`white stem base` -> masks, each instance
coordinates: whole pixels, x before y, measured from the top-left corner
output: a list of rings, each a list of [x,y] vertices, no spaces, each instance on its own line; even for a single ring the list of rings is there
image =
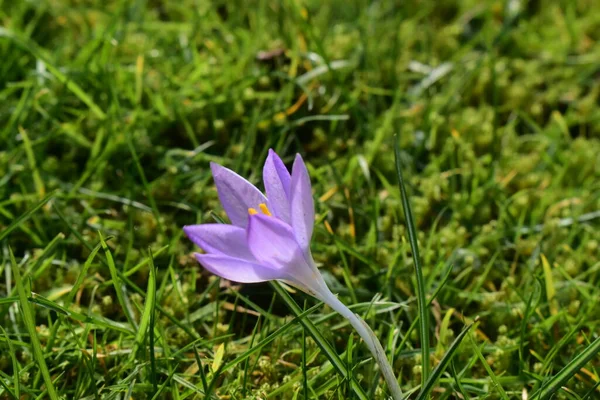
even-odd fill
[[[364,341],[380,367],[383,375],[394,400],[402,400],[404,397],[382,346],[372,330],[361,317],[354,313],[344,304],[330,291],[326,288],[326,293],[321,292],[316,294],[318,298],[347,319]]]

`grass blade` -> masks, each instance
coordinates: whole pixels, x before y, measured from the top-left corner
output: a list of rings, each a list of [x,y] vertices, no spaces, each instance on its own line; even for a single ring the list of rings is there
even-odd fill
[[[245,360],[258,351],[292,328],[293,324],[314,312],[323,305],[320,303],[299,314],[293,319],[280,327],[268,336],[263,339],[241,354],[221,368],[221,371],[224,372],[228,370]]]
[[[33,293],[31,297],[28,300],[33,303],[46,308],[77,321],[85,323],[90,323],[102,328],[113,330],[127,334],[132,334],[134,333],[127,324],[111,320],[101,315],[95,315],[91,314],[85,315],[68,309],[56,303],[51,301],[40,295]]]
[[[134,348],[130,355],[130,362],[133,362],[137,354],[137,351],[143,346],[155,307],[156,291],[156,279],[153,261],[150,261],[149,276],[145,301],[143,312],[140,321],[138,330],[136,335]],[[150,252],[150,257],[152,260],[152,256]]]
[[[89,107],[91,111],[97,118],[102,120],[106,118],[106,114],[102,110],[84,90],[66,75],[62,73],[60,69],[51,62],[48,59],[37,44],[28,38],[24,37],[16,32],[0,26],[0,36],[11,40],[23,49],[27,51],[38,60],[44,62],[45,66],[49,71],[77,97],[85,104]]]
[[[600,386],[600,380],[594,384],[594,385],[582,398],[584,399],[582,400],[587,400],[591,398],[594,393]]]
[[[7,304],[11,304],[18,301],[19,300],[18,296],[12,296],[8,297],[0,298],[0,305]]]
[[[400,150],[396,134],[394,137],[394,144],[395,164],[402,200],[404,214],[407,226],[408,236],[411,248],[415,269],[417,281],[417,297],[420,321],[419,324],[419,335],[421,344],[422,366],[422,378],[421,383],[424,388],[429,377],[430,371],[429,348],[430,343],[429,338],[429,316],[425,293],[425,283],[419,253],[417,239],[417,235],[410,203],[403,178],[400,162]]]
[[[532,291],[527,301],[523,319],[521,323],[520,330],[519,359],[521,363],[521,370],[525,369],[524,368],[524,364],[525,344],[526,340],[527,326],[531,317],[534,313],[538,306],[541,298],[542,288],[540,282],[536,280],[533,285]]]
[[[195,332],[179,319],[178,319],[159,304],[156,304],[156,310],[158,311],[181,329],[193,339],[198,339],[199,337]],[[58,207],[53,207],[56,213],[70,231],[79,241],[83,245],[90,251],[91,251],[95,248],[89,244],[77,230],[73,228],[71,224]],[[132,288],[135,292],[143,296],[144,292],[123,273],[117,270],[118,277],[123,280],[125,284]],[[107,266],[109,265],[107,259],[100,257],[100,261]],[[110,282],[112,283],[112,278]]]
[[[27,130],[19,126],[19,132],[22,138],[24,145],[25,152],[26,154],[33,179],[36,190],[41,198],[46,194],[46,190],[43,181],[40,176],[40,173],[31,141],[27,133]]]
[[[19,400],[6,384],[3,379],[0,378],[0,384],[6,393],[10,398],[15,400]],[[2,394],[4,394],[3,392]]]
[[[306,339],[306,329],[303,329],[302,332],[302,388],[305,400],[309,398],[309,387],[307,371],[307,362]],[[304,307],[306,309],[306,303]]]
[[[33,311],[30,306],[24,282],[21,279],[21,274],[13,253],[9,246],[9,251],[13,275],[17,289],[24,322],[30,337],[32,351],[33,357],[36,362],[44,380],[48,397],[52,400],[58,400],[59,398],[51,378],[50,372],[46,364],[40,341],[37,334]]]
[[[481,348],[477,344],[474,338],[474,335],[470,335],[470,338],[472,345],[477,357],[483,366],[493,384],[493,387],[497,390],[500,397],[504,400],[509,400],[508,396],[501,385],[496,374],[493,371],[487,362],[481,351]]]
[[[156,306],[156,268],[155,268],[153,255],[149,247],[150,269],[150,277],[153,281],[153,285],[148,284],[148,295],[149,297],[152,289],[153,294],[151,303],[148,296],[145,302],[149,303],[150,312],[148,332],[150,365],[150,370],[154,391],[157,392],[157,382],[155,348],[155,336],[154,328],[155,330]],[[175,373],[175,370],[172,370],[171,375]]]
[[[422,400],[428,397],[435,384],[445,370],[448,365],[465,337],[473,325],[474,324],[470,324],[466,326],[453,342],[445,354],[440,362],[433,371],[431,375],[422,388],[419,394],[415,400]]]
[[[560,371],[547,382],[544,385],[536,395],[532,396],[533,399],[545,400],[551,398],[555,392],[557,392],[569,379],[589,362],[593,358],[600,352],[600,337],[589,345]]]
[[[0,326],[2,333],[6,340],[9,349],[9,353],[12,361],[13,372],[14,398],[17,399],[21,398],[20,391],[20,378],[19,374],[21,369],[17,359],[15,350],[11,341],[7,333],[4,328]],[[9,393],[13,393],[10,392],[7,387],[6,389]]]
[[[0,242],[11,233],[15,229],[28,219],[37,211],[42,207],[55,196],[55,193],[50,193],[45,197],[31,209],[16,219],[5,229],[0,233]]]
[[[122,283],[117,270],[112,254],[100,232],[98,232],[100,237],[102,250],[104,250],[107,263],[110,273],[112,281],[116,294],[118,301],[121,306],[126,317],[131,327],[136,327],[129,305],[127,304],[123,294],[123,290]]]
[[[76,294],[84,280],[86,276],[87,271],[95,258],[97,253],[101,247],[101,243],[98,244],[91,252],[85,262],[83,267],[77,277],[76,281],[68,294],[67,298],[65,302],[65,306],[67,309],[73,301]]]

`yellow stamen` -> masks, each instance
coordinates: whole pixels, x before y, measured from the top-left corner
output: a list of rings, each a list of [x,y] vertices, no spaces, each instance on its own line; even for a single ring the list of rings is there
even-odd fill
[[[259,203],[259,207],[263,214],[267,215],[268,216],[272,216],[272,215],[265,203],[261,203],[260,205]]]
[[[258,214],[257,210],[253,208],[249,208],[248,211],[249,215],[253,215]]]

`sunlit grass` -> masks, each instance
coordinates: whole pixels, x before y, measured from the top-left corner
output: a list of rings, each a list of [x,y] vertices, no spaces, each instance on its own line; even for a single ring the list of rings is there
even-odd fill
[[[324,304],[279,285],[238,285],[216,279],[201,269],[191,255],[195,247],[182,235],[181,226],[224,219],[207,165],[217,161],[259,184],[268,148],[274,148],[288,164],[299,151],[309,165],[318,216],[311,250],[333,292],[367,321],[380,338],[404,391],[414,398],[598,398],[599,392],[600,206],[600,113],[597,78],[600,59],[598,4],[592,1],[536,2],[339,2],[154,2],[57,0],[48,2],[0,1],[0,253],[0,398],[145,399],[385,399],[388,390],[369,352],[348,324]],[[399,191],[398,171],[405,178]],[[395,156],[394,134],[400,149]]]

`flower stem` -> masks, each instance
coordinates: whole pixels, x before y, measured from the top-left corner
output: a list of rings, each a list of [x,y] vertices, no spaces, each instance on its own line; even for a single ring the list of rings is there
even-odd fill
[[[378,363],[394,400],[403,400],[404,396],[395,376],[382,346],[372,330],[362,318],[353,312],[335,296],[332,292],[327,289],[326,293],[318,293],[317,297],[348,320],[364,341]]]

